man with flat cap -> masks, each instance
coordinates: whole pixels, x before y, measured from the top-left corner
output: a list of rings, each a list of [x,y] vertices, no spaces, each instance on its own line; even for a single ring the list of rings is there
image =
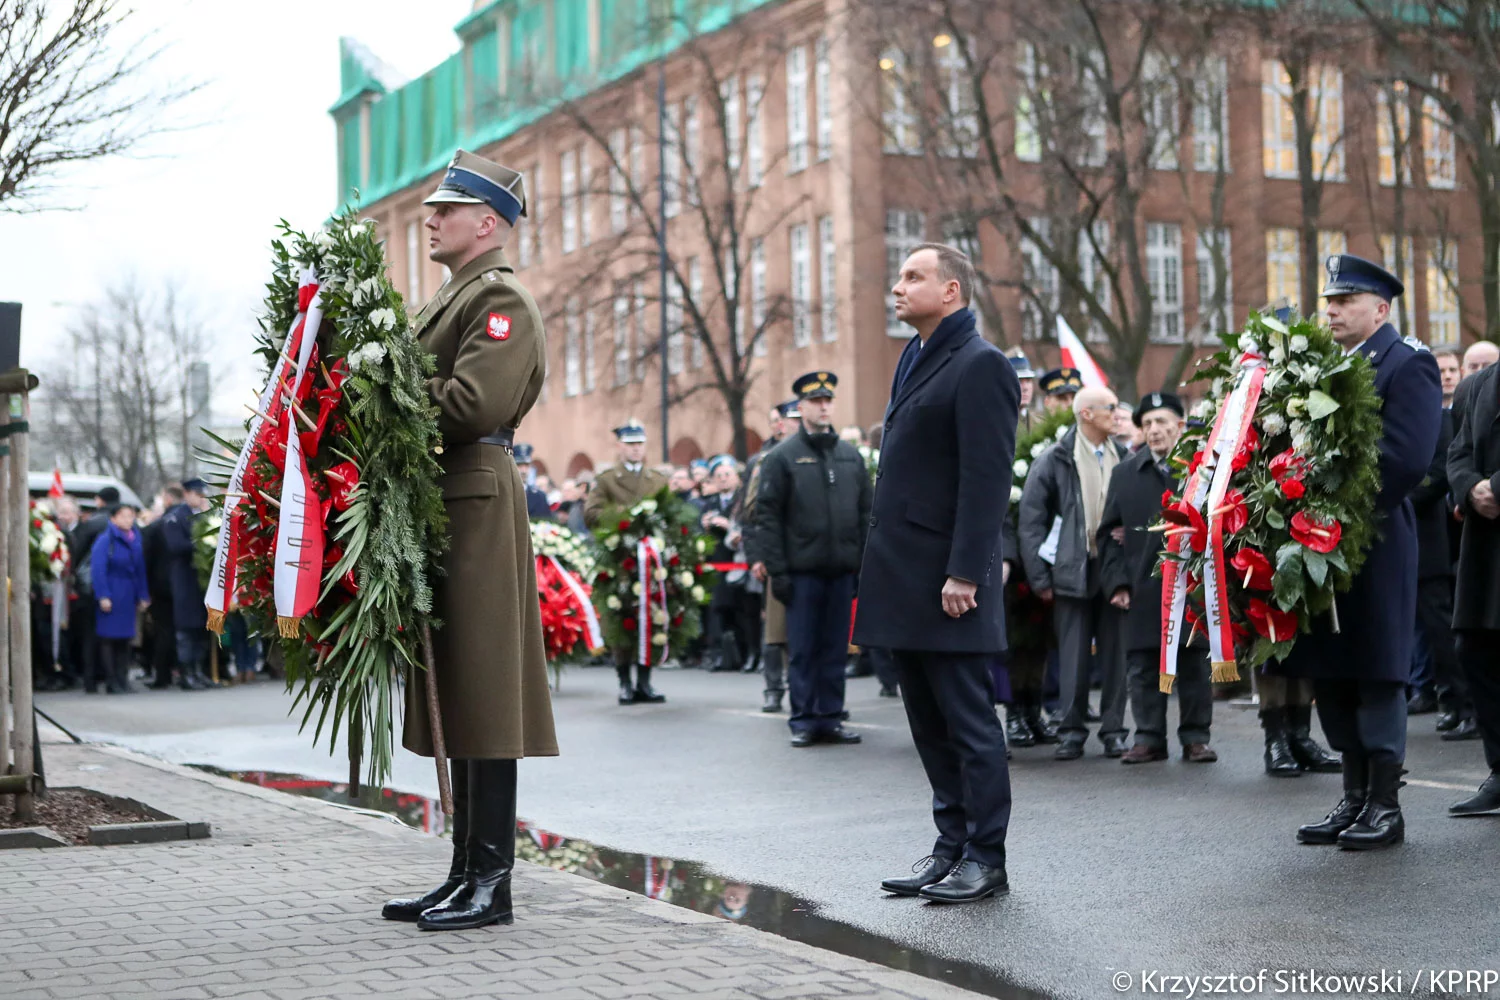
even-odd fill
[[[845,688],[845,662],[850,632],[850,618],[873,499],[873,489],[865,462],[857,448],[839,438],[833,419],[837,375],[820,370],[800,376],[791,387],[800,402],[801,429],[770,452],[762,464],[756,507],[756,549],[775,597],[785,605],[791,703],[791,745],[800,748],[820,743],[853,744],[861,737],[842,728]]]
[[[786,609],[770,591],[765,565],[760,556],[755,531],[755,509],[764,459],[774,447],[800,429],[799,401],[795,397],[774,406],[770,412],[771,435],[760,451],[747,462],[744,490],[738,517],[744,531],[746,555],[754,581],[763,591],[763,612],[761,630],[761,669],[765,684],[761,711],[769,713],[781,711],[786,689]]]
[[[1159,672],[1161,636],[1161,581],[1155,569],[1164,545],[1163,535],[1147,531],[1160,514],[1163,491],[1176,492],[1180,484],[1168,459],[1184,428],[1185,408],[1177,395],[1157,392],[1144,395],[1132,415],[1133,424],[1145,433],[1145,445],[1120,463],[1110,479],[1097,537],[1101,563],[1102,591],[1125,616],[1123,631],[1128,690],[1136,728],[1133,747],[1122,755],[1122,764],[1139,764],[1165,760],[1169,757],[1166,723],[1168,695],[1159,690]],[[1179,704],[1178,737],[1186,762],[1211,763],[1218,757],[1209,745],[1212,714],[1211,668],[1205,636],[1180,648],[1175,688]]]
[[[614,429],[620,461],[616,465],[600,470],[585,501],[584,522],[592,530],[597,530],[600,516],[609,508],[628,508],[657,493],[669,483],[666,476],[645,464],[647,437],[645,427],[637,420],[632,418]],[[650,683],[651,666],[637,663],[638,651],[633,643],[611,651],[615,662],[619,683],[618,704],[663,703],[666,697],[656,692]],[[636,669],[636,680],[631,682],[632,663]]]
[[[1440,429],[1442,394],[1438,367],[1430,352],[1414,349],[1388,321],[1392,299],[1403,292],[1403,284],[1380,265],[1344,253],[1327,258],[1326,317],[1334,338],[1347,354],[1360,353],[1375,370],[1375,388],[1381,400],[1380,487],[1375,498],[1376,537],[1349,591],[1336,595],[1337,616],[1317,616],[1276,672],[1312,679],[1320,723],[1332,747],[1342,753],[1344,796],[1322,822],[1301,826],[1296,837],[1302,843],[1368,849],[1388,846],[1404,840],[1404,823],[1398,799],[1406,747],[1406,686],[1409,679],[1416,603],[1417,563],[1416,527],[1410,495],[1427,474]]]
[[[460,150],[427,203],[434,208],[426,222],[431,259],[448,267],[452,276],[414,318],[413,333],[436,362],[427,384],[442,440],[436,458],[442,470],[439,482],[448,518],[449,545],[435,580],[435,613],[444,625],[433,634],[435,670],[454,791],[453,854],[447,880],[424,896],[390,901],[382,913],[387,919],[414,921],[424,930],[462,929],[512,921],[511,874],[514,864],[517,758],[558,755],[524,489],[513,455],[514,433],[539,396],[545,375],[545,343],[541,313],[528,291],[519,283],[503,251],[518,218],[526,212],[525,186],[518,172]],[[408,682],[403,746],[424,757],[434,754],[426,704],[427,673],[415,671]]]
[[[514,459],[524,485],[528,518],[533,521],[555,521],[556,519],[546,494],[535,486],[532,476],[533,445],[524,443],[516,443],[513,448]]]
[[[1071,367],[1058,367],[1042,374],[1038,384],[1043,396],[1043,406],[1046,413],[1051,413],[1071,409],[1075,395],[1084,387],[1081,371]]]

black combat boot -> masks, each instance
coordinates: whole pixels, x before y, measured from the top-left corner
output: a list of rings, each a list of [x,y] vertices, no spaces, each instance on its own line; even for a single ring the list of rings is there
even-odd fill
[[[451,930],[477,928],[493,923],[513,923],[511,879],[515,856],[516,760],[476,759],[469,761],[469,818],[467,862],[465,877],[461,887],[443,902],[423,912],[416,924],[421,930]]]
[[[1369,791],[1364,807],[1353,824],[1338,835],[1337,842],[1340,847],[1349,850],[1368,850],[1390,846],[1404,841],[1404,820],[1399,806],[1398,791],[1405,783],[1400,779],[1405,773],[1403,762],[1386,752],[1370,757],[1368,766],[1369,774]]]
[[[1264,758],[1265,770],[1268,775],[1279,777],[1301,776],[1302,768],[1293,754],[1287,730],[1287,708],[1262,708],[1259,714],[1265,734],[1265,749]]]
[[[623,705],[635,704],[637,700],[635,688],[631,680],[631,670],[630,665],[617,667],[617,674],[620,684],[618,696],[618,704]]]
[[[636,701],[644,703],[662,703],[666,701],[665,696],[655,692],[650,683],[651,667],[639,664],[636,668],[637,682],[634,691]]]
[[[463,884],[467,864],[468,816],[468,760],[454,758],[450,763],[454,809],[452,837],[453,841],[452,858],[447,878],[442,884],[420,897],[394,899],[385,904],[381,914],[385,919],[412,922],[417,920],[423,911],[443,903]]]
[[[1320,773],[1339,773],[1342,769],[1339,757],[1328,753],[1310,734],[1312,705],[1302,704],[1286,706],[1288,743],[1293,757],[1304,770]]]
[[[1342,760],[1344,796],[1322,822],[1301,826],[1296,833],[1298,842],[1311,845],[1331,845],[1339,842],[1340,834],[1354,824],[1366,805],[1369,779],[1367,766],[1363,758],[1352,753],[1345,753]]]
[[[1035,746],[1037,741],[1026,719],[1023,711],[1019,703],[1011,703],[1006,706],[1006,724],[1005,733],[1007,745],[1011,747],[1025,748]]]

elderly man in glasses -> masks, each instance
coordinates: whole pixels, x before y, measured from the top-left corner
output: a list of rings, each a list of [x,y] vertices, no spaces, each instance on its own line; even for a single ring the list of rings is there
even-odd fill
[[[1025,483],[1019,510],[1020,552],[1031,587],[1042,600],[1054,602],[1053,620],[1059,649],[1061,718],[1056,760],[1074,760],[1082,756],[1087,734],[1090,652],[1095,648],[1102,679],[1100,735],[1105,756],[1118,758],[1126,752],[1128,732],[1124,717],[1127,700],[1124,665],[1119,642],[1122,612],[1111,604],[1101,582],[1101,560],[1096,538],[1112,473],[1128,452],[1112,438],[1117,397],[1105,387],[1085,386],[1072,400],[1077,424],[1035,461]]]

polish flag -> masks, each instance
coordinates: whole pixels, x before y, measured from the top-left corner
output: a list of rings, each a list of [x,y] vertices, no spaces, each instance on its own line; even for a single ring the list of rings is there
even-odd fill
[[[55,467],[50,487],[48,493],[49,498],[56,499],[62,498],[65,494],[60,467]]]
[[[1084,385],[1107,387],[1110,381],[1062,315],[1057,315],[1057,337],[1060,349],[1062,366],[1075,368],[1080,372]]]

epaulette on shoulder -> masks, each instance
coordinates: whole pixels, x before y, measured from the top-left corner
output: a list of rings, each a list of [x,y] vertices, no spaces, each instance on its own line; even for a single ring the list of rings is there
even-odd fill
[[[1402,342],[1413,349],[1418,352],[1426,352],[1430,353],[1430,347],[1415,337],[1409,335],[1402,338]]]

